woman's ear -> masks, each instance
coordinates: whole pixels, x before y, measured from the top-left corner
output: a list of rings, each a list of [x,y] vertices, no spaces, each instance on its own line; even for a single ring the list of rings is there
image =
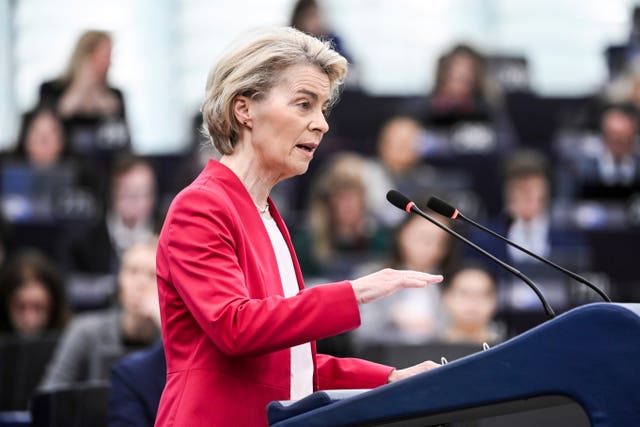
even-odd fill
[[[250,105],[251,101],[249,97],[243,96],[237,96],[233,101],[233,113],[238,123],[249,128],[253,127],[252,126],[250,111]]]

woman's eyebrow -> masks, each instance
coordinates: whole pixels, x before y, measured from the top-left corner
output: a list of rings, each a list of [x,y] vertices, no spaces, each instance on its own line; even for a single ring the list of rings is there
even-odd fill
[[[295,92],[298,93],[304,94],[309,96],[314,99],[313,100],[317,101],[319,98],[319,96],[314,92],[310,90],[306,89],[299,89]]]

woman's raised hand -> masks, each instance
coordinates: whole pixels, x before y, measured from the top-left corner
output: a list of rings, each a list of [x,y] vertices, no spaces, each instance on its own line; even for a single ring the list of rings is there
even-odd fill
[[[401,289],[408,288],[421,288],[431,284],[441,282],[443,279],[442,275],[436,275],[408,270],[396,270],[387,268],[360,278],[351,281],[358,304],[365,304],[379,299],[389,295]]]

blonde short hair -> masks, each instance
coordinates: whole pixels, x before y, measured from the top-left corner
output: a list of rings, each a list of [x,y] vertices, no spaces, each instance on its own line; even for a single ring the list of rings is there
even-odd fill
[[[239,134],[240,126],[233,113],[233,101],[238,96],[246,96],[256,99],[262,98],[278,83],[283,70],[293,65],[308,64],[317,66],[329,79],[331,87],[331,102],[336,102],[340,87],[347,73],[347,60],[330,47],[330,43],[318,39],[290,27],[283,27],[255,32],[231,46],[220,58],[208,75],[205,98],[201,108],[203,119],[203,131],[209,138],[216,149],[223,154],[232,154]]]

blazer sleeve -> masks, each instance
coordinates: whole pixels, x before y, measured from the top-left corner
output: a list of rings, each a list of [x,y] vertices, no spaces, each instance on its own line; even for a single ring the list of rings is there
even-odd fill
[[[346,281],[302,290],[296,296],[285,299],[282,295],[269,295],[264,291],[265,298],[250,297],[249,289],[263,289],[270,284],[258,281],[278,280],[278,285],[271,284],[271,288],[281,286],[279,277],[256,277],[260,272],[245,272],[251,262],[238,254],[237,240],[241,234],[240,219],[230,210],[228,201],[216,193],[205,190],[190,189],[180,194],[171,210],[165,249],[161,243],[160,251],[165,250],[170,279],[187,308],[202,329],[221,351],[232,356],[264,354],[341,333],[356,328],[361,323],[356,298],[351,284]]]
[[[318,386],[319,390],[335,389],[348,389],[373,388],[387,384],[389,375],[395,368],[360,359],[352,358],[339,358],[327,355],[319,354],[316,357],[316,361],[318,376]]]

